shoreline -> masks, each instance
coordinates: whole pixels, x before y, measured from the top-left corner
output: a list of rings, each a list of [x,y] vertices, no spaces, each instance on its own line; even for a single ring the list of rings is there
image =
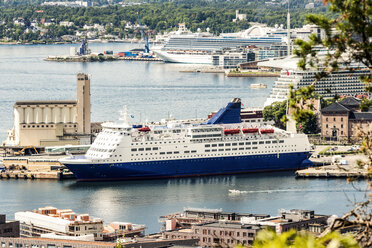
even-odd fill
[[[42,41],[38,42],[28,42],[10,41],[11,42],[4,41],[0,41],[0,45],[50,45],[69,44],[79,44],[82,42],[80,41],[69,41],[51,42]],[[141,43],[141,41],[139,40],[88,40],[88,43],[99,43],[103,44],[110,43]]]

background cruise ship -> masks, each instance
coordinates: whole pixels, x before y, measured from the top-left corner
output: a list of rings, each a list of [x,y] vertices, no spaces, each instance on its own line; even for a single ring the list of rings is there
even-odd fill
[[[222,34],[219,36],[212,36],[209,32],[205,33],[198,32],[196,33],[189,32],[184,25],[180,25],[178,31],[168,35],[162,40],[166,43],[162,46],[154,47],[152,49],[158,57],[162,59],[166,62],[181,63],[208,64],[212,64],[212,57],[211,55],[213,51],[229,48],[234,48],[244,46],[249,46],[254,45],[258,47],[268,46],[274,44],[278,44],[286,42],[285,30],[281,27],[269,28],[263,25],[256,25],[244,31],[236,33]]]

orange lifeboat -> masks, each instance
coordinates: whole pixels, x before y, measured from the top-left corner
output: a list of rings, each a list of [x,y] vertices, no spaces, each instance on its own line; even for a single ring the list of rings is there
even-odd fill
[[[267,134],[274,133],[274,129],[262,129],[260,130],[261,134]]]
[[[138,131],[143,132],[148,132],[152,130],[148,127],[146,125],[145,127],[139,128]]]
[[[236,134],[240,133],[240,129],[225,129],[224,132],[226,134]]]
[[[258,128],[245,128],[241,130],[243,131],[241,132],[246,133],[257,133],[258,132]]]

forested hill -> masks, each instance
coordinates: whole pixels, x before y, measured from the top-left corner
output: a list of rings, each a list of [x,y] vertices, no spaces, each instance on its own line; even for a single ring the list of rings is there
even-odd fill
[[[260,7],[255,5],[262,4],[262,1],[250,1],[246,0],[228,1],[222,1],[218,0],[214,1],[180,0],[174,2],[160,1],[161,0],[150,3],[124,7],[117,5],[111,5],[104,7],[73,8],[69,7],[46,6],[34,5],[4,6],[0,7],[0,21],[7,23],[13,22],[15,18],[21,17],[28,21],[46,19],[54,19],[56,23],[63,21],[72,21],[77,27],[81,27],[85,24],[90,24],[97,23],[103,25],[111,24],[116,28],[120,28],[128,22],[137,23],[137,12],[139,12],[143,23],[155,32],[173,30],[177,28],[179,23],[184,23],[191,31],[195,31],[199,28],[204,31],[209,27],[212,33],[231,32],[235,32],[249,27],[249,22],[256,22],[265,23],[270,26],[277,24],[284,24],[286,27],[286,17],[287,9],[284,5]],[[305,24],[305,19],[307,14],[313,12],[326,12],[326,7],[318,7],[311,9],[295,8],[291,10],[291,27],[299,27]],[[242,13],[247,14],[247,20],[243,21],[233,22],[236,8]]]
[[[85,0],[91,2],[95,6],[113,5],[116,4],[125,3],[129,4],[134,3],[140,4],[147,3],[164,3],[169,2],[177,4],[185,4],[195,6],[211,6],[221,8],[243,8],[247,7],[264,8],[270,7],[287,8],[288,0]],[[0,0],[0,5],[12,6],[25,5],[39,5],[45,2],[55,2],[62,1],[71,2],[76,0]],[[305,8],[306,4],[310,3],[314,3],[315,7],[318,7],[322,5],[322,0],[290,0],[290,9],[301,9]]]

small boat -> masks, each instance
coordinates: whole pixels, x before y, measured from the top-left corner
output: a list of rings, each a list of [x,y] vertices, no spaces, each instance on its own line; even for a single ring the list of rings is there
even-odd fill
[[[147,126],[144,127],[142,127],[138,129],[138,131],[143,132],[148,132],[152,130]]]
[[[240,129],[225,129],[224,132],[226,134],[236,134],[240,133]]]
[[[256,89],[263,88],[267,88],[267,85],[263,83],[260,83],[256,84],[251,84],[250,87]]]
[[[246,133],[257,133],[258,132],[258,128],[245,128],[241,130],[243,131],[241,132]]]
[[[274,133],[274,129],[261,129],[260,132],[262,134],[267,134]]]

